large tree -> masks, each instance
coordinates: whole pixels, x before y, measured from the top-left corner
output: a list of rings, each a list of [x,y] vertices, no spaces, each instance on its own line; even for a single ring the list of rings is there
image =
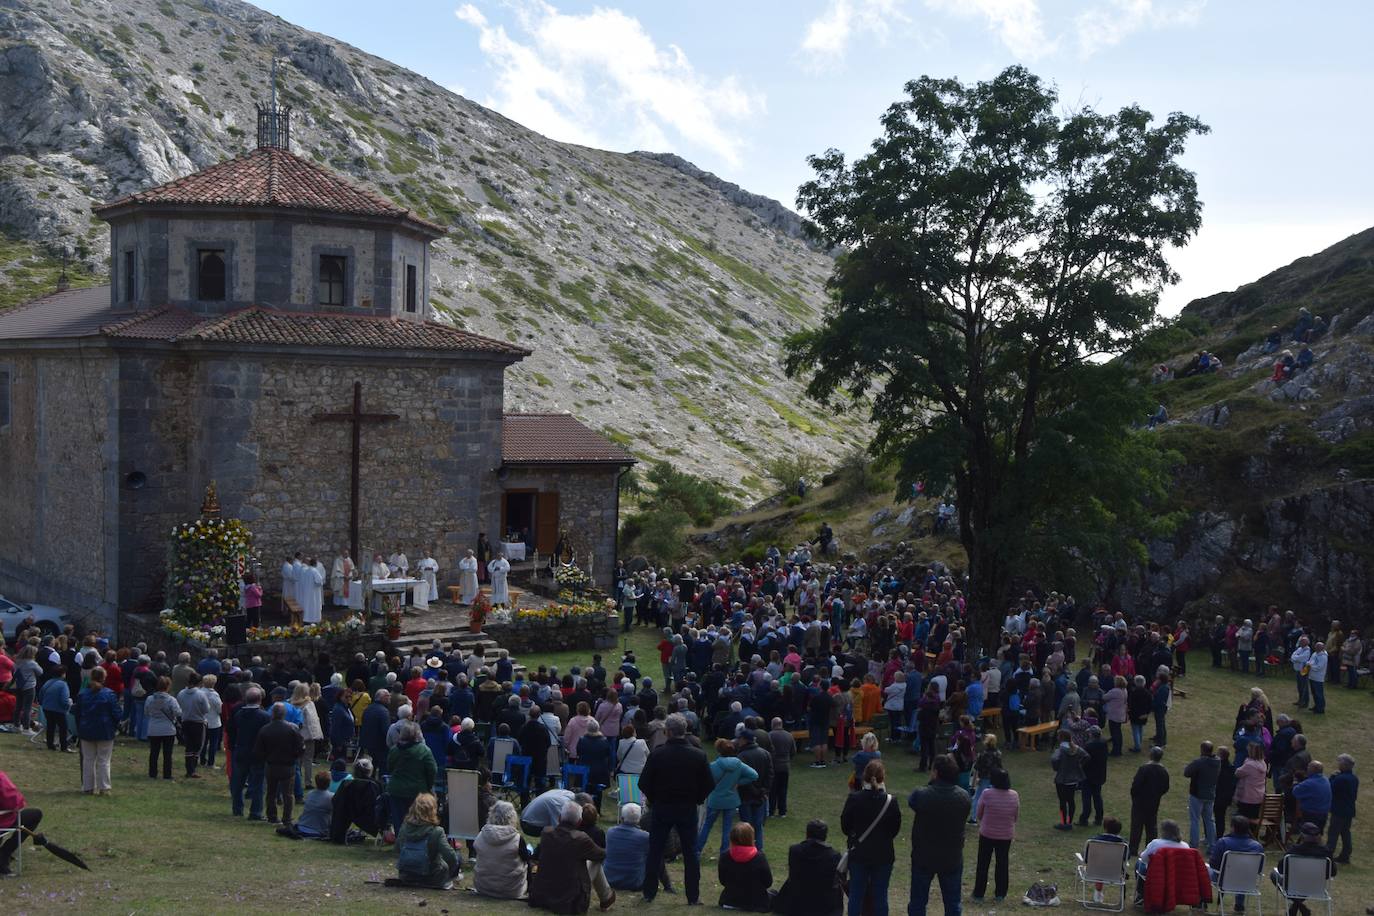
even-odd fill
[[[1194,175],[1178,162],[1188,137],[1208,130],[1194,117],[1174,113],[1159,123],[1137,106],[1104,115],[1088,108],[1060,115],[1056,91],[1022,67],[1011,67],[987,83],[925,78],[907,83],[905,97],[888,108],[871,152],[849,164],[838,150],[809,158],[817,177],[800,188],[797,200],[823,238],[839,252],[829,285],[832,301],[822,326],[789,340],[788,372],[809,377],[809,394],[823,401],[853,399],[868,402],[876,431],[871,450],[899,461],[902,485],[917,479],[956,489],[960,537],[968,555],[975,636],[986,647],[995,639],[1004,605],[1023,575],[1041,582],[1085,565],[1099,568],[1142,553],[1139,535],[1158,523],[1147,509],[1167,480],[1161,456],[1133,430],[1153,407],[1120,367],[1103,357],[1127,350],[1151,326],[1160,289],[1178,279],[1166,258],[1167,247],[1183,245],[1199,229],[1201,214]]]

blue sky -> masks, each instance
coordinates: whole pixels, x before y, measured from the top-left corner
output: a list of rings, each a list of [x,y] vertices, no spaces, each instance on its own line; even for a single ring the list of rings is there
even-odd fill
[[[1187,161],[1197,171],[1205,207],[1203,232],[1173,259],[1184,281],[1164,294],[1163,307],[1173,312],[1192,298],[1234,287],[1374,223],[1374,174],[1372,148],[1374,3],[1358,0],[1294,3],[1275,0],[773,0],[607,0],[601,3],[531,0],[332,0],[260,0],[259,5],[299,25],[326,33],[407,67],[553,138],[618,150],[671,150],[730,180],[794,206],[795,187],[810,176],[804,157],[831,147],[861,154],[878,132],[877,118],[909,79],[923,75],[986,79],[1011,63],[1022,62],[1058,87],[1063,104],[1108,110],[1136,102],[1159,115],[1178,109],[1201,117],[1214,132],[1193,142]]]

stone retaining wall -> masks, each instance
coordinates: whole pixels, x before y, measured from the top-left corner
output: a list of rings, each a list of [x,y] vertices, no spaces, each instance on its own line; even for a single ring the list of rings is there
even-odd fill
[[[523,622],[519,624],[503,624],[488,622],[483,626],[483,633],[517,657],[573,650],[605,650],[616,646],[619,627],[619,615],[598,618],[578,617]]]

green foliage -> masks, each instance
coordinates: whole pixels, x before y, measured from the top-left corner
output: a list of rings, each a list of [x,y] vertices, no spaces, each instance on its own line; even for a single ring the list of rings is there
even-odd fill
[[[60,256],[31,243],[0,234],[0,311],[55,291],[64,268]],[[80,261],[70,260],[66,267],[67,280],[70,287],[89,287],[98,281]],[[78,247],[78,256],[83,254],[86,245],[83,240]]]
[[[820,467],[816,458],[805,452],[795,451],[772,457],[763,464],[762,470],[766,477],[776,485],[778,491],[786,493],[795,491],[799,479],[806,478],[814,487]]]
[[[1330,464],[1338,468],[1345,468],[1358,478],[1374,478],[1374,431],[1366,430],[1331,448],[1329,455]]]
[[[486,199],[490,205],[503,212],[513,212],[513,208],[497,188],[484,179],[480,179],[479,183]]]
[[[684,533],[689,525],[705,526],[733,508],[734,504],[719,483],[675,469],[665,461],[654,462],[645,476],[648,485],[640,501],[638,511],[625,520],[621,534],[624,543],[662,563],[675,562],[685,552]]]
[[[998,610],[1017,575],[1045,576],[1047,561],[1078,558],[1101,567],[1142,553],[1141,537],[1156,530],[1146,507],[1164,493],[1168,462],[1153,438],[1128,433],[1153,406],[1121,367],[1095,364],[1089,356],[1127,352],[1140,344],[1153,322],[1159,289],[1177,280],[1165,252],[1190,240],[1202,221],[1195,177],[1178,162],[1188,138],[1208,129],[1195,119],[1175,112],[1159,124],[1138,106],[1103,115],[1089,108],[1059,117],[1057,94],[1024,68],[1011,66],[991,81],[973,84],[924,77],[906,84],[906,96],[888,109],[871,152],[851,164],[835,149],[809,159],[818,176],[799,190],[798,201],[827,245],[841,252],[829,282],[833,302],[822,327],[795,335],[788,343],[788,372],[809,376],[809,394],[824,401],[865,397],[877,430],[872,450],[899,460],[901,484],[924,478],[937,492],[953,481],[962,512],[960,536],[969,557],[974,607],[992,610],[975,618],[975,633],[986,646],[996,637]]]
[[[114,26],[113,31],[114,36],[121,42],[126,45],[132,47],[134,44],[134,36],[131,27],[125,23],[121,23]]]

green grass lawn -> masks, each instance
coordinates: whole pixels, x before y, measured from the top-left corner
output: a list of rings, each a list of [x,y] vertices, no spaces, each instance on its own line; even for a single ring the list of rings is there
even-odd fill
[[[0,764],[45,816],[43,827],[54,839],[85,855],[93,871],[81,873],[44,852],[26,848],[23,878],[0,882],[0,913],[90,912],[95,913],[330,911],[383,914],[423,903],[436,911],[527,912],[526,905],[481,899],[466,893],[396,891],[366,883],[392,874],[392,854],[371,846],[343,848],[277,838],[268,826],[230,818],[226,780],[219,770],[197,781],[155,782],[146,777],[146,749],[137,743],[121,740],[115,751],[112,798],[82,797],[76,755],[54,754],[15,735],[0,735]],[[1011,858],[1013,900],[1036,878],[1056,882],[1069,905],[1073,858],[1089,831],[1055,832],[1056,807],[1047,752],[1008,754],[1008,768],[1022,801],[1022,816]],[[1192,653],[1191,675],[1182,681],[1189,697],[1177,700],[1169,721],[1170,743],[1165,761],[1175,780],[1162,812],[1186,825],[1186,782],[1180,773],[1203,739],[1226,741],[1235,710],[1254,679],[1208,669],[1205,652]],[[786,846],[800,839],[807,818],[822,817],[835,826],[845,797],[848,768],[808,769],[802,759],[792,776],[789,818],[768,821],[765,846],[779,884],[786,871]],[[1332,687],[1326,717],[1306,716],[1313,755],[1333,768],[1337,752],[1353,753],[1359,773],[1374,760],[1374,705],[1368,692]],[[1342,868],[1334,884],[1337,913],[1359,913],[1374,900],[1374,866],[1366,853],[1374,841],[1374,814],[1356,819],[1356,865]],[[1140,756],[1113,759],[1105,792],[1108,813],[1127,816],[1129,782]],[[924,780],[906,750],[885,750],[891,790],[903,797]],[[897,911],[905,907],[909,885],[907,850],[911,812],[905,809],[890,902]],[[652,630],[638,630],[630,637],[646,674],[658,674]],[[1277,710],[1291,709],[1296,693],[1290,678],[1270,678],[1262,683]],[[966,833],[965,896],[972,888],[976,827]],[[527,664],[554,663],[564,670],[590,653],[572,653],[544,658],[522,657]],[[713,903],[718,892],[713,861],[704,870],[703,899]],[[683,897],[660,895],[653,908],[683,907]],[[615,911],[639,905],[637,896],[623,894]],[[964,912],[994,912],[967,904]],[[938,889],[933,889],[932,912],[937,912]],[[1001,912],[1021,908],[1009,902]]]

